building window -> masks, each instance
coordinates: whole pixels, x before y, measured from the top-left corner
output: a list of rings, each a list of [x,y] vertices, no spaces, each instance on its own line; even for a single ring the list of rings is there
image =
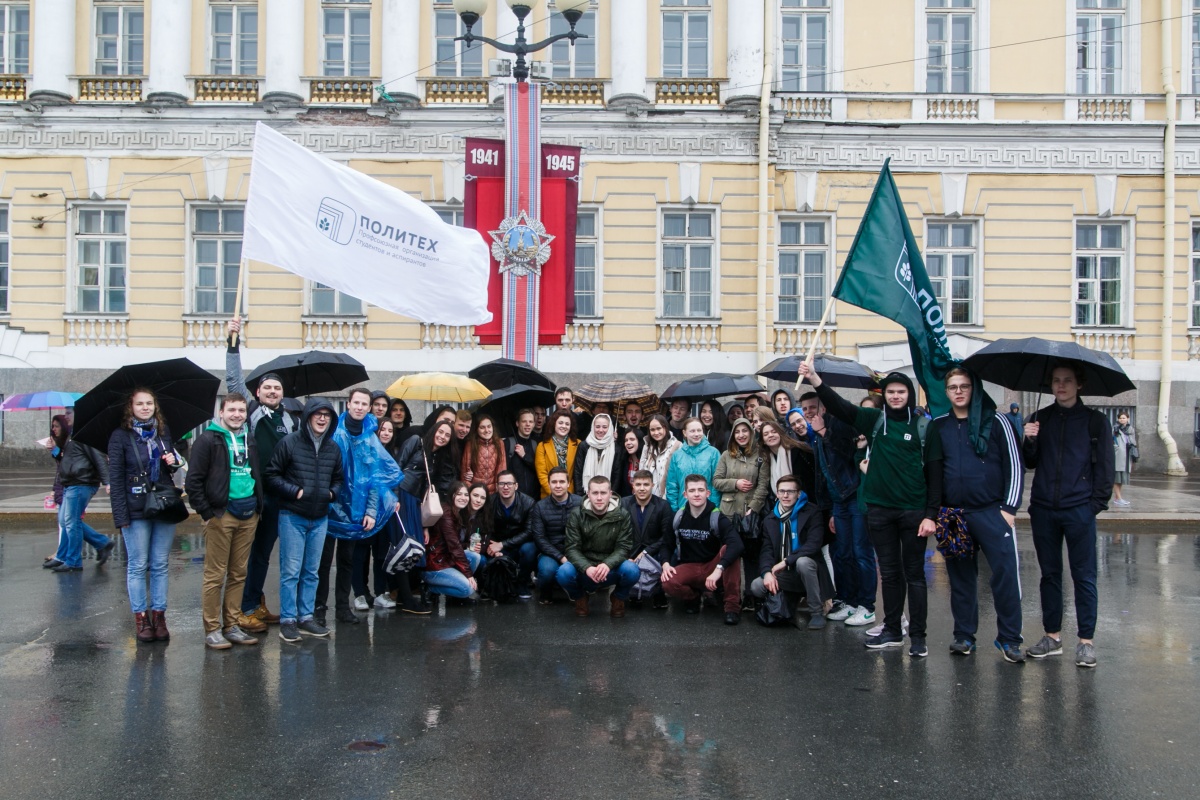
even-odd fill
[[[552,64],[552,78],[596,78],[596,19],[594,10],[589,10],[581,17],[576,26],[576,31],[588,37],[576,40],[574,46],[567,40],[556,42],[551,46],[550,57]],[[568,33],[570,27],[564,16],[552,7],[550,31],[551,36]]]
[[[973,89],[973,58],[975,17],[974,12],[975,0],[927,0],[926,27],[927,44],[926,91],[932,93],[970,93]]]
[[[713,212],[697,212],[670,211],[663,214],[662,248],[663,280],[662,287],[662,300],[663,318],[713,317],[713,255],[715,247]]]
[[[661,0],[664,9],[662,30],[663,48],[663,76],[668,78],[709,77],[709,27],[710,23],[709,0]],[[705,10],[674,10],[675,7],[701,7]]]
[[[29,72],[30,43],[29,39],[30,23],[29,3],[0,5],[0,73],[9,74],[25,74]]]
[[[1080,222],[1076,224],[1075,261],[1074,324],[1078,326],[1119,326],[1123,324],[1122,292],[1123,270],[1126,252],[1125,243],[1125,225],[1121,223],[1098,223]]]
[[[102,313],[123,314],[127,312],[126,283],[128,245],[127,232],[127,212],[122,208],[79,207],[76,211],[75,224],[77,284],[77,311],[81,313]]]
[[[456,12],[451,9],[435,11],[435,54],[436,60],[435,75],[449,77],[483,77],[483,53],[481,44],[477,42],[468,47],[465,43],[455,41],[455,37],[463,35],[466,30]]]
[[[460,208],[447,208],[443,207],[434,209],[441,220],[447,224],[462,227],[464,224],[464,211]]]
[[[1191,82],[1193,94],[1200,94],[1200,0],[1192,0],[1191,31]]]
[[[371,13],[367,0],[343,0],[337,4],[326,1],[322,9],[322,75],[333,77],[364,77],[370,75]]]
[[[316,316],[359,317],[364,315],[362,301],[355,297],[346,294],[320,283],[314,282],[309,282],[309,314]]]
[[[1126,0],[1076,0],[1076,91],[1080,94],[1114,94],[1122,91],[1123,36],[1125,21]]]
[[[828,10],[829,0],[782,0],[783,12],[781,20],[781,89],[786,92],[823,91],[827,89],[830,20]]]
[[[575,257],[575,317],[599,317],[598,262],[599,239],[598,234],[598,211],[579,209],[576,219]]]
[[[1192,227],[1191,242],[1192,240],[1190,303],[1190,316],[1189,327],[1200,328],[1200,223],[1194,223]]]
[[[194,272],[192,312],[199,314],[234,314],[237,308],[236,295],[241,259],[244,213],[243,209],[200,207],[193,209],[192,217]]]
[[[778,302],[777,321],[781,323],[818,323],[822,316],[827,297],[826,285],[830,255],[829,248],[828,223],[824,220],[785,220],[780,223],[778,258]]]
[[[211,71],[215,75],[257,75],[258,27],[258,10],[256,5],[228,4],[214,4],[212,8]]]
[[[977,251],[977,225],[973,222],[928,222],[926,227],[925,257],[927,272],[936,298],[948,323],[954,325],[964,325],[975,324],[975,302]]]
[[[144,75],[144,11],[141,3],[133,4],[98,3],[96,11],[96,49],[95,70],[98,75]]]
[[[0,206],[0,314],[7,314],[9,310],[9,266],[10,252],[9,229],[9,209],[5,206]]]

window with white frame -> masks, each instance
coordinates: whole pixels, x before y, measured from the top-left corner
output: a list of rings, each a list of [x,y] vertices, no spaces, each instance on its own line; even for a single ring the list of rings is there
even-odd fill
[[[1192,94],[1200,94],[1200,0],[1192,0],[1192,12],[1190,20],[1191,78]]]
[[[483,77],[483,51],[480,43],[476,42],[468,47],[466,43],[455,41],[456,37],[465,34],[466,29],[458,15],[452,8],[439,8],[435,12],[435,75],[449,77]]]
[[[370,75],[371,21],[371,11],[368,0],[342,0],[338,2],[324,1],[322,8],[322,75],[330,77],[361,77]]]
[[[1126,224],[1118,222],[1081,222],[1076,222],[1075,255],[1074,325],[1083,327],[1120,326],[1124,325],[1123,302],[1123,282],[1126,253]]]
[[[360,299],[344,293],[317,282],[307,281],[309,292],[309,313],[314,316],[355,317],[364,316],[363,304]]]
[[[978,224],[973,221],[928,221],[926,225],[925,258],[927,273],[947,324],[958,325],[977,324],[976,311],[976,297],[978,253]]]
[[[10,252],[9,229],[9,210],[7,206],[0,206],[0,314],[7,314],[9,310],[9,266]]]
[[[596,36],[596,14],[594,10],[587,10],[576,24],[576,31],[588,38],[578,38],[572,46],[569,40],[562,40],[551,45],[550,56],[552,67],[552,78],[595,78],[597,45]],[[568,33],[570,27],[565,17],[554,8],[551,8],[550,29],[551,36]]]
[[[575,297],[575,316],[583,318],[599,316],[598,267],[599,235],[598,212],[594,209],[579,209],[576,218],[574,299]]]
[[[1124,57],[1124,34],[1127,0],[1076,0],[1076,92],[1080,94],[1113,94],[1122,92],[1122,68]]]
[[[0,74],[25,74],[29,72],[30,47],[30,8],[28,3],[2,3],[0,7]]]
[[[1191,243],[1190,296],[1190,308],[1189,327],[1200,328],[1200,223],[1194,222],[1191,231]]]
[[[463,209],[459,208],[440,207],[434,209],[442,221],[448,224],[461,227],[464,225],[464,213]]]
[[[818,323],[822,316],[827,297],[828,266],[830,262],[830,240],[827,219],[785,219],[779,223],[777,310],[777,322],[790,324],[803,323]]]
[[[664,211],[662,217],[662,313],[664,318],[714,317],[714,214],[710,211]]]
[[[214,75],[257,75],[258,33],[258,9],[256,3],[245,3],[213,2],[211,6],[210,72]]]
[[[781,36],[781,86],[782,91],[792,92],[811,91],[817,92],[827,90],[827,76],[829,60],[830,0],[782,0],[782,10],[780,26]]]
[[[191,311],[198,314],[234,314],[237,308],[236,294],[241,261],[244,212],[242,208],[208,207],[194,207],[192,213],[193,290]]]
[[[710,0],[662,0],[663,15],[662,20],[662,38],[663,42],[662,61],[663,77],[672,78],[709,77]]]
[[[128,262],[127,212],[125,208],[83,206],[75,208],[76,311],[80,313],[100,313],[123,314],[127,312],[126,281]]]
[[[96,2],[95,52],[95,70],[98,75],[144,75],[144,12],[142,3]]]
[[[968,93],[973,91],[973,67],[976,17],[975,12],[976,0],[926,0],[926,36],[927,42],[926,91],[932,93]]]

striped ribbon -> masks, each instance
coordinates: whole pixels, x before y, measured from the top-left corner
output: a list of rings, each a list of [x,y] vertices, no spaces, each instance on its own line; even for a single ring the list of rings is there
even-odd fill
[[[505,173],[506,177],[506,210],[508,218],[515,219],[524,211],[532,222],[540,217],[540,94],[537,87],[525,82],[508,84],[505,88],[506,125]],[[503,293],[502,355],[507,358],[522,360],[536,366],[539,310],[539,277],[533,274],[518,277],[510,271],[504,275]]]

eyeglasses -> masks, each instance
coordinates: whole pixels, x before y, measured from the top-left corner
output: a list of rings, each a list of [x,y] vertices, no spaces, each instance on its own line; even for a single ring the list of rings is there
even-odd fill
[[[794,489],[777,489],[777,495],[782,496],[792,496],[798,494],[798,490]]]
[[[512,481],[507,481],[503,482],[499,482],[497,485],[500,487],[513,487],[517,486],[517,483]]]
[[[960,385],[950,385],[946,387],[946,391],[952,393],[958,393],[970,391],[972,388],[971,384]]]

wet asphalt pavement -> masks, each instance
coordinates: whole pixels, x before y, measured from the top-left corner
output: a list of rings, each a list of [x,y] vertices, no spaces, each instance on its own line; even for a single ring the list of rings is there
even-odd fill
[[[1104,534],[1101,539],[1099,668],[1088,671],[1073,665],[1073,614],[1068,616],[1064,657],[1018,666],[1005,663],[993,647],[994,617],[983,603],[978,654],[967,659],[948,656],[951,628],[944,567],[930,559],[930,657],[911,660],[905,651],[867,652],[859,632],[834,622],[823,633],[760,628],[745,614],[741,626],[726,627],[715,609],[687,617],[680,611],[632,610],[624,621],[607,618],[607,603],[595,597],[592,618],[576,621],[567,604],[440,608],[431,618],[373,611],[360,626],[336,625],[333,639],[286,645],[271,630],[259,646],[214,653],[203,648],[199,605],[202,545],[196,526],[181,526],[170,568],[170,644],[135,644],[120,560],[65,576],[39,569],[55,538],[10,526],[0,542],[0,797],[246,798],[583,798],[1018,797],[1192,798],[1200,795],[1200,540],[1189,525],[1179,533]],[[1036,560],[1025,529],[1020,532],[1026,644],[1041,637]],[[275,610],[278,586],[274,570],[267,586]]]

